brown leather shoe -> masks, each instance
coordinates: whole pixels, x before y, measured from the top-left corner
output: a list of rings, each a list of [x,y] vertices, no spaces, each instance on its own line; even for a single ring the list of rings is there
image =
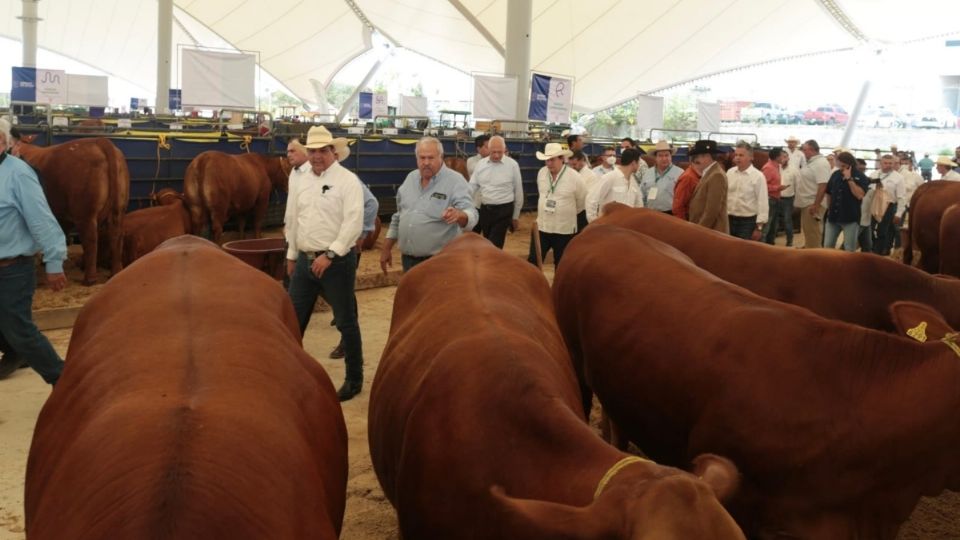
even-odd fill
[[[337,393],[339,401],[348,401],[361,392],[362,388],[362,381],[354,381],[346,380],[340,388]]]
[[[329,357],[331,359],[340,359],[345,357],[345,354],[342,341],[330,352]]]

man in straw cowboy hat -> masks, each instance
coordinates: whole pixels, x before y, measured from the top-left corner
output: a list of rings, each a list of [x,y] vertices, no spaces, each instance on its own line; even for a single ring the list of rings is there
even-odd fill
[[[290,194],[288,233],[288,271],[291,275],[289,293],[297,315],[301,333],[305,332],[318,296],[322,296],[332,309],[337,328],[340,333],[345,354],[346,378],[338,393],[340,401],[349,400],[361,391],[363,380],[363,352],[354,291],[358,256],[353,248],[362,231],[363,223],[363,190],[357,176],[339,164],[338,155],[345,157],[350,154],[345,138],[334,139],[324,126],[315,126],[308,131],[306,146],[312,170],[299,179],[298,189]]]
[[[552,248],[555,266],[559,264],[566,246],[577,231],[577,212],[585,203],[586,191],[581,175],[565,164],[565,160],[572,155],[571,151],[565,149],[558,143],[547,143],[543,152],[537,151],[535,156],[546,164],[538,171],[537,182],[539,196],[537,222],[541,261]],[[531,263],[537,264],[536,242],[531,242],[529,258]]]
[[[645,207],[660,211],[665,213],[672,214],[673,199],[676,183],[684,170],[673,164],[672,159],[674,152],[673,146],[664,140],[658,141],[650,153],[655,157],[655,165],[647,170],[642,176],[641,187]]]
[[[937,171],[941,176],[940,180],[956,181],[960,181],[960,174],[954,169],[957,167],[957,163],[951,160],[949,156],[939,156],[935,163]]]
[[[444,165],[442,143],[434,137],[423,137],[417,143],[415,149],[418,168],[410,172],[396,194],[397,211],[393,216],[381,252],[380,263],[384,274],[392,264],[392,247],[398,243],[402,257],[402,267],[405,272],[439,252],[445,245],[464,230],[472,230],[478,221],[478,214],[467,182],[462,175]]]
[[[805,162],[805,158],[803,152],[800,150],[799,145],[801,141],[796,136],[792,135],[787,137],[784,141],[787,145],[786,149],[783,150],[787,155],[788,159],[786,167],[791,167],[798,170],[802,167]]]

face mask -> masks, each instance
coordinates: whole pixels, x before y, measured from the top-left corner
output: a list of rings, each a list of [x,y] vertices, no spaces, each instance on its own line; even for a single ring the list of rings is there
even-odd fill
[[[610,156],[606,158],[606,163],[610,166],[612,166],[616,164],[616,157],[614,156]]]

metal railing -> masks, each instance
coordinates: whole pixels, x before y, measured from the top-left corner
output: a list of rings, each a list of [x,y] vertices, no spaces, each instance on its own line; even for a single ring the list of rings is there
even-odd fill
[[[430,119],[428,116],[418,115],[376,115],[373,120],[373,133],[377,133],[378,128],[381,134],[383,133],[383,129],[387,127],[397,128],[396,120],[422,120],[427,122],[424,128],[418,127],[414,128],[421,131],[429,127]],[[392,125],[390,126],[380,125],[380,120],[384,120]]]

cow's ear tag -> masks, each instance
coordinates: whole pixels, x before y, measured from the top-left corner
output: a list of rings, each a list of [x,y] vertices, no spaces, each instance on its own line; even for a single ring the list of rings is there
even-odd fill
[[[923,343],[927,341],[926,329],[927,327],[927,322],[921,322],[920,324],[913,328],[907,330],[906,334],[914,339],[919,342]]]

